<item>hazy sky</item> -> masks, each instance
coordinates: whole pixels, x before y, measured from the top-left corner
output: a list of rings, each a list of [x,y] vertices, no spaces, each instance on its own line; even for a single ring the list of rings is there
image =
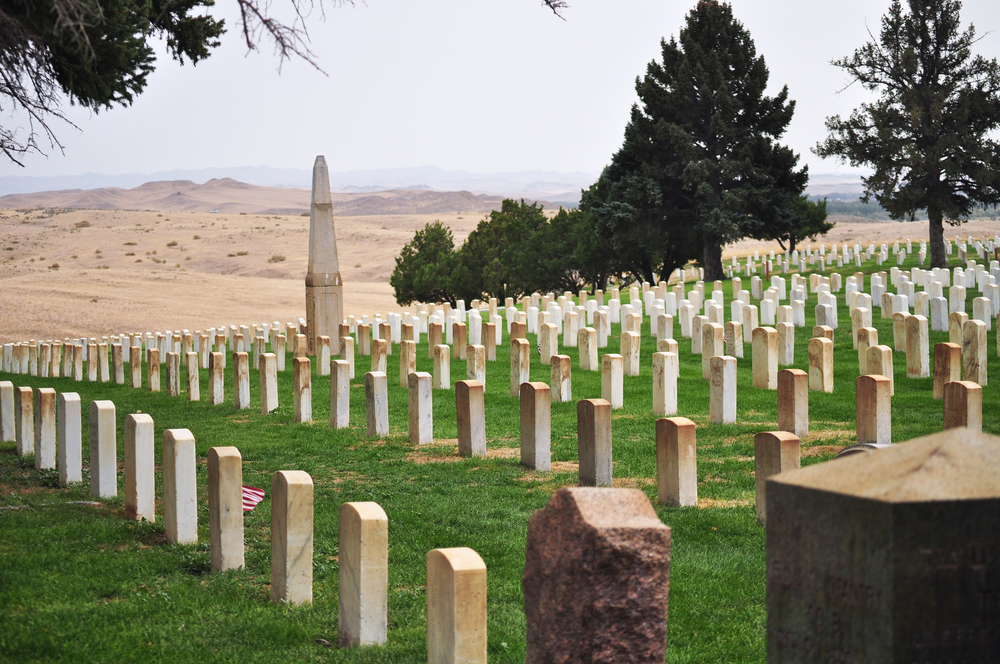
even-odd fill
[[[158,68],[134,106],[93,114],[71,107],[69,114],[82,130],[56,126],[66,150],[28,159],[26,169],[0,163],[0,175],[66,175],[92,172],[109,174],[234,166],[311,167],[315,155],[324,153],[332,171],[429,165],[483,172],[528,170],[599,171],[618,147],[635,97],[634,80],[660,52],[660,39],[677,34],[694,0],[571,0],[563,22],[541,7],[539,0],[359,0],[355,7],[326,5],[325,22],[316,11],[309,23],[313,49],[328,77],[299,61],[286,63],[280,73],[270,47],[249,55],[239,40],[233,0],[217,0],[216,14],[225,17],[231,30],[213,56],[196,67],[179,65],[161,53]],[[770,68],[770,93],[787,84],[798,107],[785,140],[817,174],[844,169],[832,160],[821,161],[808,151],[824,134],[824,117],[836,113],[846,115],[865,95],[857,86],[839,94],[847,79],[828,61],[848,54],[867,40],[867,28],[876,33],[889,0],[733,0],[734,14],[749,30]],[[1000,1],[968,0],[963,9],[963,24],[974,23],[981,38],[978,53],[1000,58]]]

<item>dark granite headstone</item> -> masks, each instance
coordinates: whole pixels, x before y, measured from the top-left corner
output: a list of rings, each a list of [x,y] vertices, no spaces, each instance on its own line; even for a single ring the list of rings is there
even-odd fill
[[[767,482],[767,641],[768,663],[816,662],[889,663],[1000,662],[1000,438],[964,429],[956,429],[864,454],[854,455],[775,476]]]

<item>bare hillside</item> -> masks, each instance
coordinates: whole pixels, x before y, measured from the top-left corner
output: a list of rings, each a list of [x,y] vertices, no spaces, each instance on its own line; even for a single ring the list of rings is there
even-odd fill
[[[28,209],[47,208],[113,210],[140,210],[162,212],[274,214],[292,215],[309,213],[310,191],[305,189],[262,187],[224,178],[210,180],[200,185],[187,180],[152,182],[130,189],[110,188],[83,190],[78,189],[22,194],[12,194],[0,197],[0,209]],[[499,196],[475,195],[467,191],[451,192],[400,189],[371,193],[333,193],[334,214],[346,216],[363,216],[372,215],[478,213],[498,209],[503,199]]]

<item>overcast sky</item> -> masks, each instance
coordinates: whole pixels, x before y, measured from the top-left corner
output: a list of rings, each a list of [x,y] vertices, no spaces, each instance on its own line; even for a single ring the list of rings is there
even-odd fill
[[[326,5],[325,22],[315,13],[308,23],[314,52],[328,77],[300,61],[286,63],[280,73],[270,47],[248,55],[237,34],[234,0],[217,0],[215,11],[231,27],[220,48],[198,67],[180,66],[163,55],[145,93],[130,107],[92,114],[71,107],[69,114],[81,130],[56,126],[66,152],[28,158],[26,168],[0,163],[0,175],[67,175],[91,172],[112,174],[232,166],[311,167],[315,154],[324,154],[332,170],[432,166],[483,172],[531,170],[599,171],[618,147],[635,97],[634,80],[660,52],[660,39],[677,34],[694,0],[572,0],[562,21],[534,0],[359,0],[355,7]],[[837,94],[847,81],[829,60],[847,55],[867,40],[867,28],[876,33],[889,0],[734,0],[734,14],[748,28],[770,70],[770,93],[787,84],[797,107],[785,140],[817,174],[848,168],[813,156],[808,149],[824,137],[824,117],[836,113],[846,115],[866,96],[856,88]],[[963,9],[963,24],[974,23],[981,38],[978,53],[1000,58],[1000,1],[968,0]]]

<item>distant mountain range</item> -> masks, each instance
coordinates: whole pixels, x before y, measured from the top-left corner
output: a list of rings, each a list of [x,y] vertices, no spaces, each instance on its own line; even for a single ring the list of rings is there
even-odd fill
[[[533,171],[478,173],[425,166],[410,168],[359,170],[329,173],[333,192],[372,192],[403,189],[448,191],[466,191],[474,193],[576,205],[579,200],[580,190],[590,186],[600,173]],[[132,189],[151,182],[186,181],[205,183],[211,180],[232,179],[246,184],[269,187],[310,189],[311,185],[311,169],[280,169],[263,166],[259,167],[211,168],[195,170],[180,170],[112,175],[90,173],[70,176],[0,176],[0,195],[58,191],[74,189],[83,190],[110,188]]]
[[[0,195],[0,209],[21,208],[66,208],[236,213],[296,215],[309,213],[311,193],[308,189],[264,187],[239,182],[230,178],[221,178],[198,184],[188,180],[149,182],[130,189],[111,187],[92,189],[67,189],[55,191]],[[483,194],[476,195],[467,191],[445,192],[416,189],[397,189],[372,192],[336,192],[332,194],[334,214],[345,216],[420,214],[481,213],[501,208],[503,197]],[[554,206],[545,202],[546,209]]]
[[[516,171],[512,172],[484,173],[442,169],[433,166],[406,168],[357,170],[329,173],[333,192],[362,193],[405,189],[447,192],[466,191],[476,194],[547,201],[555,204],[574,205],[579,202],[580,190],[589,187],[599,176],[599,172]],[[206,168],[112,175],[91,173],[65,176],[26,176],[16,175],[0,177],[0,195],[73,190],[87,190],[111,188],[132,189],[151,182],[188,181],[201,184],[214,180],[232,179],[247,184],[265,187],[309,189],[311,185],[311,169],[284,169],[262,166],[256,167]],[[808,195],[853,198],[861,192],[860,176],[855,173],[811,174]]]

